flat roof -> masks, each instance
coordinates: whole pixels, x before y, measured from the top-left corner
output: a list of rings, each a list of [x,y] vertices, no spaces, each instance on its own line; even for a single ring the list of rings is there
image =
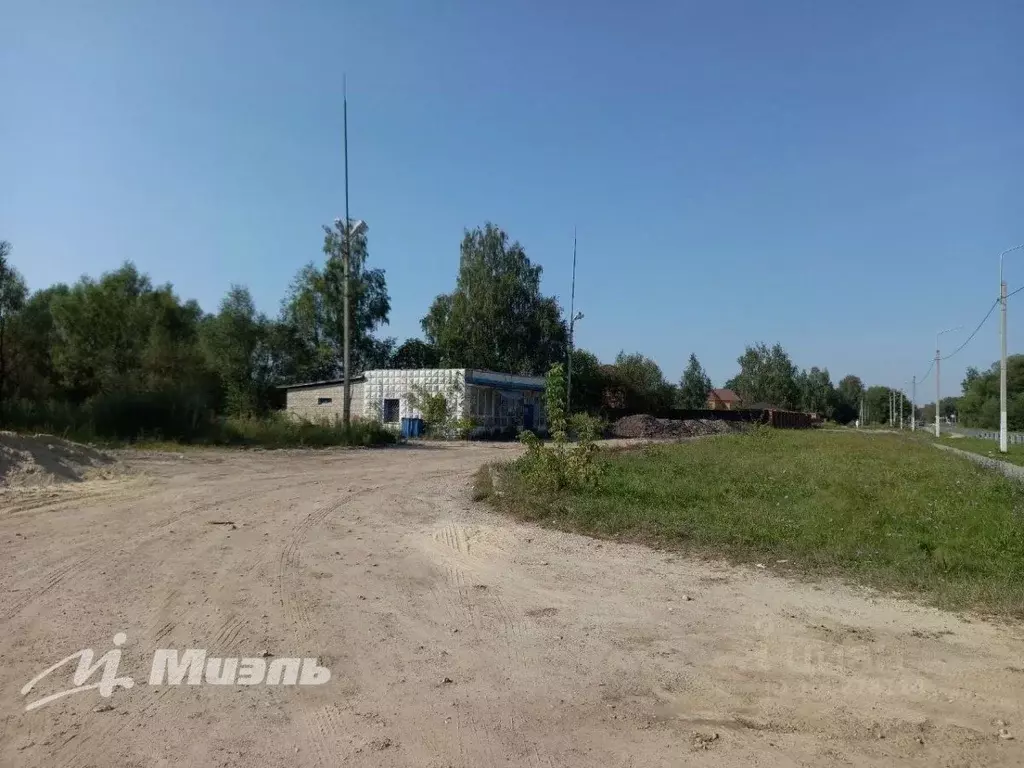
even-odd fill
[[[465,383],[516,389],[545,389],[545,377],[519,374],[512,374],[482,369],[465,368],[456,370],[462,370],[469,374],[470,380]],[[324,380],[277,385],[277,389],[287,390],[337,385],[343,383],[343,378],[337,377]],[[366,377],[365,372],[349,378],[350,382],[364,381]],[[425,368],[421,369],[395,369],[393,370],[418,371],[451,370],[452,369]],[[530,380],[525,382],[502,381],[501,377]],[[392,369],[374,369],[374,371],[384,371]],[[500,378],[495,379],[491,376]]]
[[[344,383],[344,378],[334,378],[317,381],[276,385],[276,389],[295,389],[315,387],[319,386],[338,385]],[[360,374],[349,377],[350,383],[364,380],[366,375]]]

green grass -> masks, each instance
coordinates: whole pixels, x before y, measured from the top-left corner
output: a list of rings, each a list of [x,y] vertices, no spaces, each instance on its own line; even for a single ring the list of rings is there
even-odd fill
[[[1024,445],[1014,444],[1009,444],[1007,453],[1003,455],[999,450],[997,441],[971,437],[965,437],[957,438],[944,436],[940,439],[942,444],[995,459],[1021,466],[1024,466]]]
[[[598,489],[543,495],[512,465],[505,470],[500,496],[478,483],[477,494],[521,518],[592,535],[627,539],[810,574],[833,575],[878,588],[918,594],[941,606],[1024,618],[1024,486],[955,455],[942,452],[922,441],[882,434],[760,430],[751,435],[738,435],[603,455],[604,475]]]

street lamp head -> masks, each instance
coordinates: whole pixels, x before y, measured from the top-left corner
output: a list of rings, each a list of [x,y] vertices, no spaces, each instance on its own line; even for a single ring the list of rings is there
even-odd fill
[[[367,231],[368,230],[368,226],[366,222],[362,220],[349,220],[349,231],[351,235],[358,235]],[[345,220],[339,217],[334,220],[336,227],[343,230],[345,226]]]
[[[581,312],[577,312],[572,318],[572,322],[575,322],[583,319],[585,315]]]

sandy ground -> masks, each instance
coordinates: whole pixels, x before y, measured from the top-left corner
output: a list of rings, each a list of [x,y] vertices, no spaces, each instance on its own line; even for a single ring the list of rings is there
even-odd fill
[[[0,766],[532,766],[992,766],[1024,763],[1024,630],[959,617],[840,586],[796,583],[755,568],[742,569],[515,524],[469,501],[468,480],[480,463],[514,455],[512,446],[467,445],[366,451],[237,453],[213,452],[128,457],[136,473],[124,478],[0,495]],[[227,656],[317,656],[333,673],[326,686],[149,686],[148,671],[154,649],[192,647]],[[115,632],[128,633],[119,672],[137,683],[105,700],[89,689],[26,713],[28,700],[72,686],[72,669],[57,671],[26,698],[20,688],[49,665],[82,648],[109,651]]]

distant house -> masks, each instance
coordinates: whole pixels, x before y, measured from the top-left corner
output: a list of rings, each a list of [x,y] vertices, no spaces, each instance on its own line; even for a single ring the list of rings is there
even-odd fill
[[[737,393],[730,389],[710,389],[707,401],[707,408],[714,410],[732,410],[741,407],[741,399]]]

